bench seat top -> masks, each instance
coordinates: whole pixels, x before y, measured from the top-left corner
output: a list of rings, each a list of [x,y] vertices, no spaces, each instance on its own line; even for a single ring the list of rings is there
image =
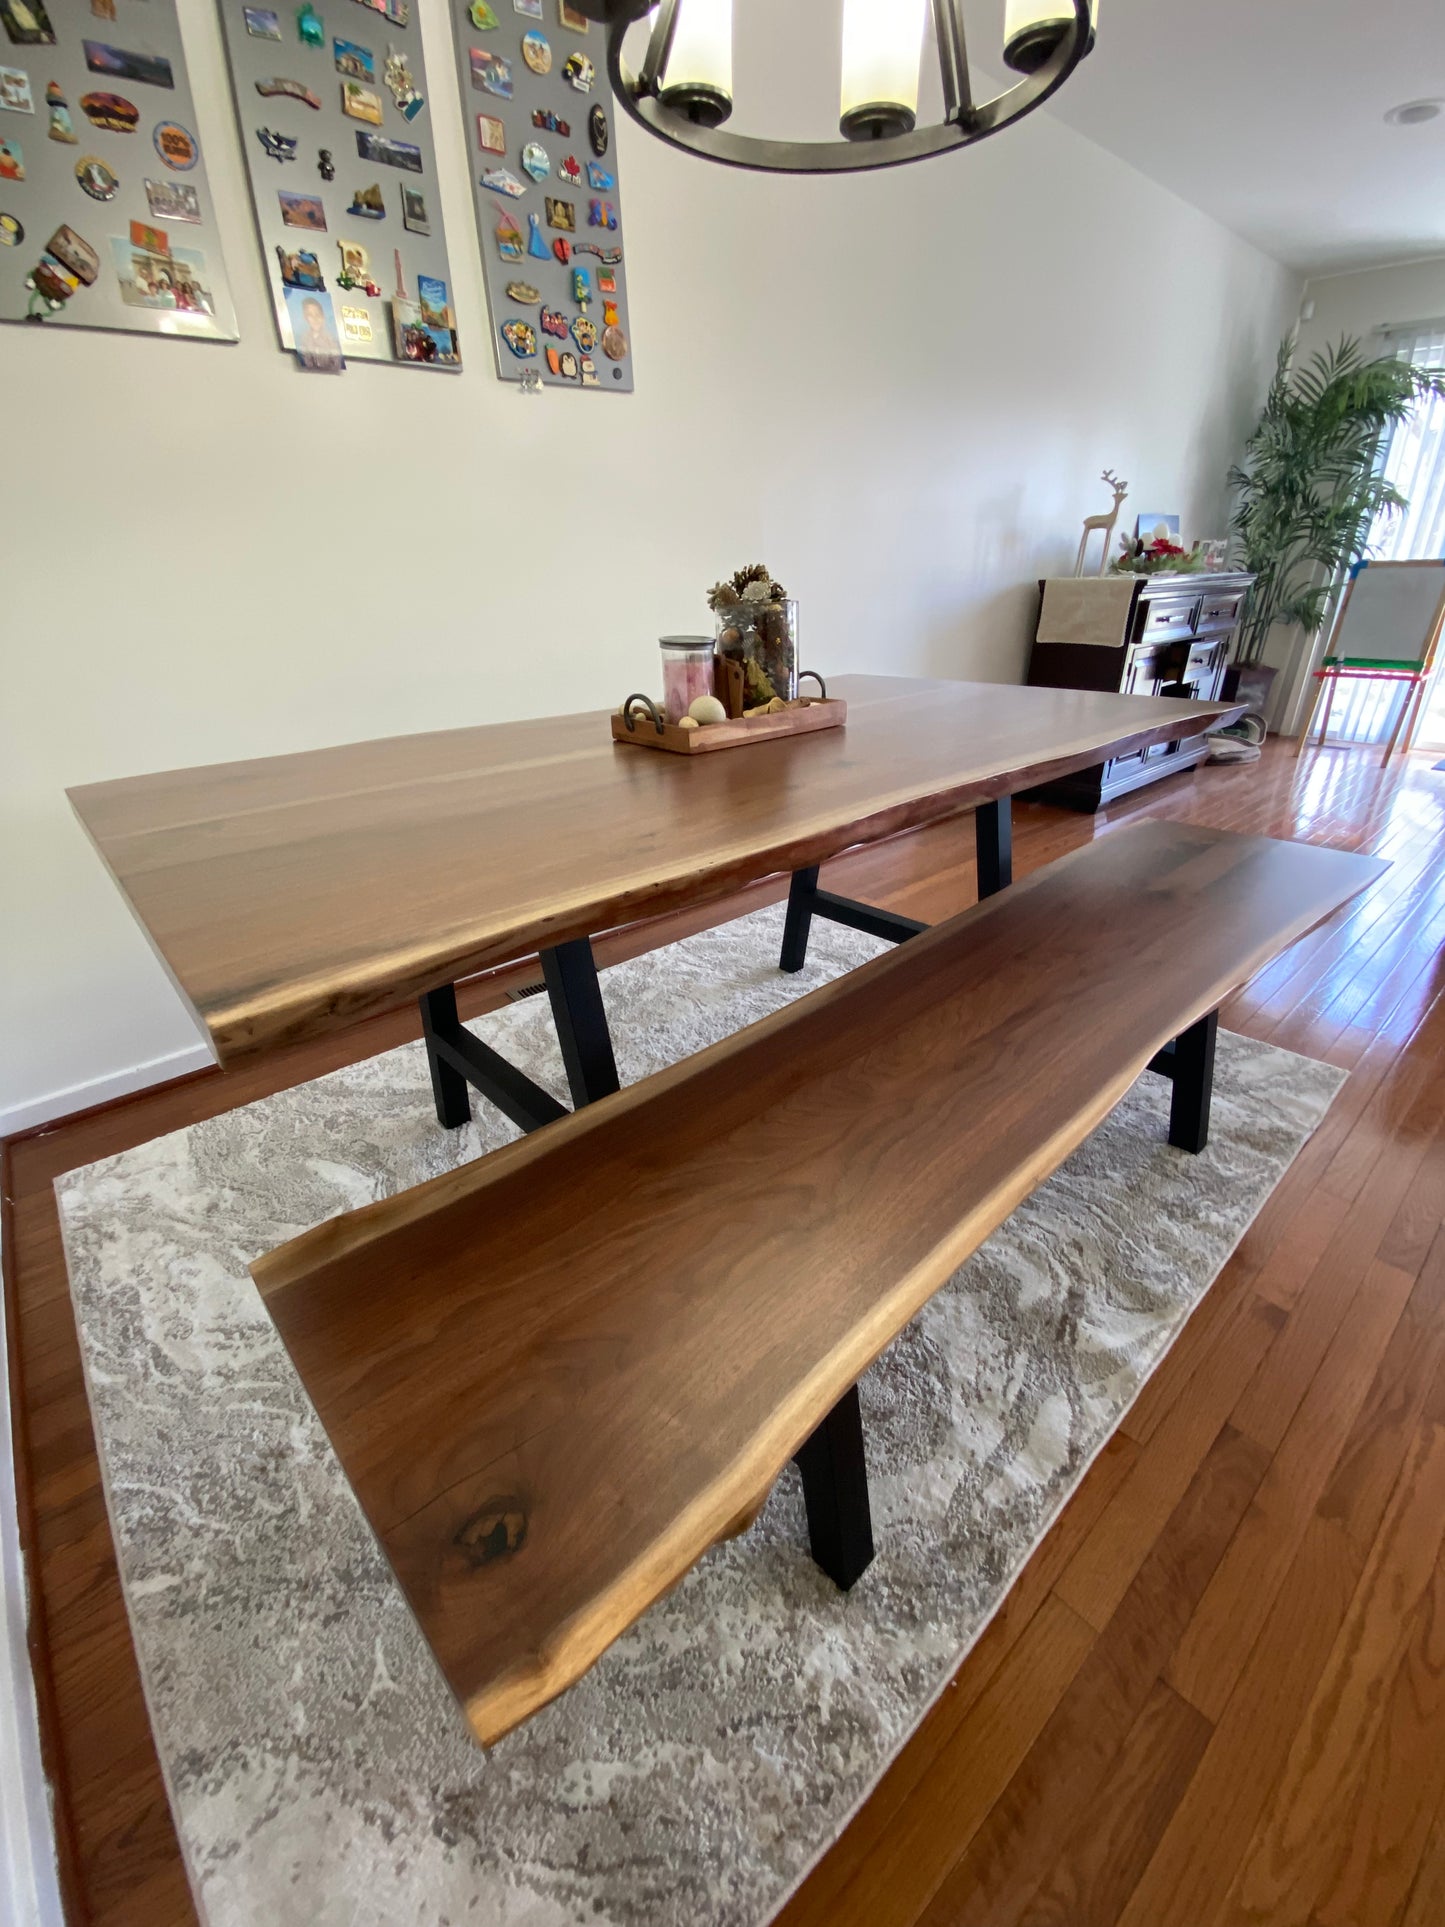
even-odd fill
[[[1376,859],[1183,824],[1150,821],[1114,832],[708,1050],[459,1170],[315,1228],[255,1263],[253,1274],[308,1393],[443,1671],[480,1739],[489,1744],[568,1685],[712,1544],[751,1520],[783,1466],[835,1403],[951,1273],[1110,1111],[1158,1050],[1384,869]]]

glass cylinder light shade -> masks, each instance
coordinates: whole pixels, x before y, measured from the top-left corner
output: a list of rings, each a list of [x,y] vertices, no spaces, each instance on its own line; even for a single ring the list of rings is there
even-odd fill
[[[726,120],[732,111],[732,0],[678,0],[673,36],[659,90],[659,99],[703,126],[714,127]]]
[[[1050,57],[1072,27],[1076,16],[1073,9],[1059,0],[1007,0],[1005,15],[1004,59],[1015,71],[1034,73]],[[1098,0],[1090,0],[1091,34],[1097,23]]]
[[[919,91],[919,76],[927,0],[845,0],[840,130],[850,141],[887,138],[912,131],[916,122]]]

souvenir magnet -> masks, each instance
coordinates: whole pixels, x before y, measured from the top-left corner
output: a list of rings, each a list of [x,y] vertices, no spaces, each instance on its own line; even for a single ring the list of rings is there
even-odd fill
[[[603,228],[612,231],[616,230],[618,223],[616,212],[612,203],[594,199],[589,202],[588,215],[588,227]]]
[[[514,13],[528,17],[541,19],[543,13],[542,0],[513,0]]]
[[[610,142],[610,131],[608,117],[602,105],[598,102],[590,110],[588,123],[590,143],[595,154],[599,159],[607,153]]]
[[[571,324],[570,332],[578,348],[586,355],[596,347],[599,338],[596,326],[587,316],[577,316]]]
[[[604,327],[614,327],[618,325],[618,311],[615,301],[607,299],[604,303],[603,319]]]
[[[571,256],[571,245],[564,236],[558,236],[552,243],[552,255],[565,267],[569,263]]]
[[[559,351],[555,347],[549,346],[545,351],[545,356],[548,369],[555,376],[559,376],[561,359]]]
[[[0,179],[19,183],[26,179],[23,151],[18,141],[11,139],[0,139]]]
[[[471,0],[468,10],[471,25],[478,31],[490,31],[498,28],[500,24],[498,17],[487,0]]]
[[[52,80],[47,86],[45,96],[49,112],[48,138],[66,144],[77,144],[77,137],[74,131],[67,102],[63,93],[56,82]]]
[[[542,387],[540,371],[532,367],[524,367],[520,372],[519,385],[519,392],[524,395],[535,395],[542,393]]]
[[[164,230],[133,218],[129,224],[130,241],[132,246],[157,255],[170,256],[170,240]]]
[[[503,122],[498,118],[480,113],[477,117],[477,131],[479,148],[483,151],[504,155],[507,150],[506,131]]]
[[[193,186],[164,180],[154,181],[147,179],[144,184],[149,212],[154,219],[199,224],[202,218],[198,194]]]
[[[420,189],[403,185],[401,191],[403,224],[408,231],[424,236],[430,236],[429,218],[423,193]]]
[[[594,257],[604,264],[610,266],[620,265],[623,258],[623,251],[620,246],[604,247],[591,242],[577,243],[575,251],[581,254],[586,254]]]
[[[296,15],[298,36],[302,43],[311,47],[323,47],[325,39],[324,24],[321,17],[309,0],[304,0]]]
[[[323,181],[328,183],[334,181],[336,172],[332,151],[325,148],[318,148],[318,173]]]
[[[544,76],[550,73],[552,66],[552,49],[544,34],[533,30],[522,37],[521,50],[525,63],[535,75]]]
[[[582,268],[574,268],[572,272],[572,288],[573,298],[577,305],[585,310],[592,298],[592,288],[590,272]]]
[[[385,218],[385,207],[381,186],[375,183],[355,192],[347,213],[354,218],[381,219]]]
[[[297,138],[283,135],[267,128],[256,128],[256,136],[268,156],[280,163],[296,160]],[[178,165],[170,160],[162,147],[162,158],[167,160],[169,165]],[[156,140],[159,148],[161,130],[157,129]]]
[[[474,89],[486,91],[502,99],[512,99],[514,93],[511,65],[508,59],[484,49],[471,48],[469,52],[471,84]]]
[[[534,286],[524,281],[512,281],[505,285],[507,298],[520,306],[537,306],[541,299],[540,291]]]
[[[600,386],[595,364],[589,355],[584,354],[581,359],[581,375],[582,385],[586,387],[593,387]]]
[[[244,6],[243,15],[247,31],[252,36],[281,42],[283,35],[279,16],[274,10],[253,6]],[[113,12],[109,17],[114,18]]]
[[[289,251],[282,245],[278,244],[275,249],[283,285],[317,290],[325,285],[318,258],[312,251]]]
[[[318,111],[322,104],[320,96],[300,81],[284,77],[275,77],[254,82],[258,94],[266,98],[280,96],[292,98]]]
[[[623,360],[628,352],[628,341],[625,332],[616,324],[606,327],[603,332],[602,341],[603,353],[611,360],[615,362]]]
[[[338,285],[349,292],[359,288],[372,298],[379,297],[383,291],[371,276],[369,252],[362,244],[339,239],[337,244],[341,259],[341,269],[338,275]]]
[[[383,76],[385,85],[392,94],[396,106],[406,121],[413,120],[424,106],[424,100],[410,71],[406,55],[389,45]]]
[[[0,212],[0,246],[16,247],[23,241],[25,231],[22,223],[13,215],[7,212]]]
[[[342,76],[368,83],[375,82],[375,58],[370,49],[343,38],[335,38],[332,43],[335,70]]]
[[[586,170],[588,184],[592,189],[605,192],[614,189],[615,179],[612,174],[593,163],[589,163]]]
[[[604,295],[615,295],[618,290],[616,275],[609,269],[598,269],[598,290]]]
[[[315,232],[325,232],[327,227],[324,205],[320,196],[279,190],[278,197],[282,220],[285,225]]]
[[[372,344],[374,336],[370,313],[365,308],[341,303],[339,311],[341,326],[342,349]]]
[[[589,18],[577,7],[567,4],[567,0],[559,0],[558,8],[559,24],[571,31],[581,34],[588,33],[590,26]]]
[[[579,364],[576,356],[569,351],[561,353],[560,360],[560,372],[563,378],[569,380],[576,380],[579,373]]]
[[[528,213],[529,236],[527,248],[528,254],[535,258],[548,259],[548,247],[541,230],[540,218],[536,211]]]
[[[584,183],[580,166],[574,155],[567,155],[558,165],[557,172],[560,179],[568,185],[580,189]]]
[[[539,142],[527,142],[521,150],[521,164],[525,172],[535,181],[539,182],[549,177],[551,170],[550,158],[545,148]]]
[[[504,342],[518,359],[534,357],[537,351],[537,338],[534,330],[527,322],[513,319],[503,323],[500,331]]]
[[[503,213],[497,223],[495,234],[499,255],[506,260],[521,259],[524,251],[521,231],[511,213]]]
[[[516,199],[526,193],[526,184],[505,168],[492,168],[483,171],[480,177],[480,184],[489,190]]]
[[[103,159],[93,156],[82,156],[75,165],[76,178],[84,192],[94,200],[108,202],[113,199],[120,185],[118,177]]]
[[[574,233],[576,227],[575,204],[564,199],[548,196],[544,198],[546,217],[549,227]]]
[[[553,111],[537,109],[532,112],[532,123],[535,129],[556,133],[565,138],[570,137],[571,130],[569,122],[559,118]]]
[[[595,68],[593,63],[587,56],[574,51],[567,57],[562,69],[562,76],[574,89],[582,93],[590,93],[595,82]]]
[[[383,123],[383,109],[380,95],[352,79],[342,79],[341,84],[341,110],[344,115],[379,128]]]
[[[346,367],[340,343],[340,336],[329,293],[288,288],[285,292],[285,301],[293,336],[293,347],[298,366],[302,372],[325,374],[342,374]]]
[[[33,95],[28,72],[0,64],[0,109],[31,114],[35,111]]]
[[[543,333],[564,340],[568,337],[569,325],[565,313],[559,310],[553,310],[543,307],[541,311],[540,322]]]
[[[79,105],[88,120],[99,129],[120,133],[135,131],[140,115],[134,103],[122,96],[110,93],[88,93],[80,97]]]

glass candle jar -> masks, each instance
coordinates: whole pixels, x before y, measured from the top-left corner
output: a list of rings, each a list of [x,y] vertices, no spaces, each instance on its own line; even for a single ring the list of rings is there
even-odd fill
[[[777,698],[790,702],[796,700],[798,688],[798,604],[793,598],[777,601],[749,600],[745,597],[717,613],[717,654],[740,662],[744,679],[743,699],[746,709],[762,706]]]
[[[667,721],[675,724],[688,714],[691,705],[699,696],[714,694],[714,638],[707,636],[672,636],[660,638],[664,710]]]

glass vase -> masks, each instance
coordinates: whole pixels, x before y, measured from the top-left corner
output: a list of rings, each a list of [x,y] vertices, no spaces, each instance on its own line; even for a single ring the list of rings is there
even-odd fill
[[[751,601],[744,599],[719,612],[716,621],[718,655],[740,663],[743,671],[743,700],[745,709],[761,708],[777,697],[789,703],[797,699],[798,684],[798,604],[793,598],[776,601]]]

